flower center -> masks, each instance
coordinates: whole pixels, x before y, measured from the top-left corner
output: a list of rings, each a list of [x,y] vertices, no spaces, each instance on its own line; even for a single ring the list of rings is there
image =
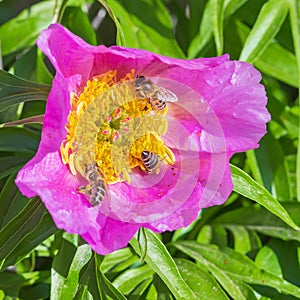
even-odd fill
[[[174,154],[164,143],[161,137],[167,130],[167,120],[165,116],[168,110],[164,96],[168,91],[142,76],[134,77],[134,69],[123,78],[117,80],[117,71],[116,70],[94,77],[88,81],[82,93],[78,95],[71,93],[71,108],[66,127],[67,135],[61,146],[60,150],[63,163],[68,164],[72,173],[84,177],[92,184],[90,178],[93,164],[106,184],[110,184],[125,181],[130,182],[130,172],[135,168],[139,168],[147,173],[159,172],[159,165],[163,160],[168,164],[173,164],[175,160]]]

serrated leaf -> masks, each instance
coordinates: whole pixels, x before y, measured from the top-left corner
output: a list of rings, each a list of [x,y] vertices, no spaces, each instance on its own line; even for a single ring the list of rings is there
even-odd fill
[[[183,58],[184,56],[183,52],[177,43],[173,35],[173,27],[171,18],[166,8],[160,0],[146,0],[134,2],[130,0],[123,0],[121,1],[111,0],[106,1],[113,13],[119,21],[122,27],[127,47],[146,49],[167,56]]]
[[[55,4],[53,1],[42,1],[21,12],[17,17],[7,22],[0,27],[0,32],[2,51],[2,55],[6,55],[12,52],[24,49],[25,48],[31,46],[35,43],[37,37],[41,31],[41,30],[46,28],[50,25],[52,16],[51,13],[53,11]]]
[[[229,299],[224,292],[220,287],[213,276],[212,276],[207,272],[203,270],[198,266],[192,262],[187,260],[188,259],[177,258],[175,261],[177,265],[182,276],[191,288],[195,294],[199,299],[215,299],[220,300],[225,299]]]
[[[240,56],[240,60],[251,62],[255,61],[258,58],[278,32],[280,29],[286,17],[288,12],[289,6],[288,2],[283,0],[270,0],[264,4],[250,33],[246,41]]]
[[[263,206],[267,209],[272,213],[277,216],[293,228],[300,231],[300,228],[295,224],[293,220],[281,204],[262,186],[251,178],[247,173],[235,166],[231,165],[232,178],[234,183],[234,191],[258,203]]]
[[[27,101],[42,100],[46,100],[50,91],[51,86],[47,85],[44,85],[28,81],[4,71],[0,69],[0,90],[1,94],[0,103],[0,112],[8,108],[12,105],[20,104]]]
[[[188,286],[181,276],[177,267],[174,261],[164,245],[151,231],[145,229],[145,233],[147,241],[147,249],[145,258],[145,262],[155,271],[168,287],[175,297],[179,299],[197,299],[197,298]],[[142,255],[140,252],[140,247],[138,242],[136,238],[133,238],[130,243],[136,252],[140,255]],[[140,242],[143,248],[145,249],[145,240],[143,235],[141,235]]]
[[[191,241],[180,241],[172,245],[198,261],[212,271],[216,269],[226,273],[229,277],[235,280],[242,281],[246,283],[272,287],[283,293],[292,295],[296,297],[300,297],[300,291],[298,287],[273,274],[261,269],[251,260],[247,257],[229,248],[219,248],[213,245],[201,245]]]

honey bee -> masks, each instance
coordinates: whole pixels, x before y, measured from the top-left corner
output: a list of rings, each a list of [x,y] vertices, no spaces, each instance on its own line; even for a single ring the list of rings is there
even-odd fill
[[[135,83],[133,83],[140,97],[144,98],[148,98],[149,102],[151,105],[153,110],[162,110],[166,107],[167,103],[165,102],[174,102],[178,101],[178,97],[172,92],[169,90],[165,88],[155,84],[150,80],[145,78],[145,76],[138,76],[134,82]]]
[[[147,173],[152,173],[158,168],[159,164],[159,160],[158,155],[149,151],[143,151],[141,155],[141,160],[145,169]]]
[[[79,188],[79,192],[90,195],[88,200],[93,207],[99,205],[100,203],[104,198],[107,191],[107,186],[104,177],[103,173],[101,172],[95,163],[92,164],[88,165],[87,165],[85,170],[86,174],[86,178],[89,182],[90,183],[86,186],[82,186]]]

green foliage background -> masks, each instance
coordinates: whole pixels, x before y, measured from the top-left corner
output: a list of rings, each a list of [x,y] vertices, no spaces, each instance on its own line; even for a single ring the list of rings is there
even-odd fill
[[[240,59],[254,64],[262,73],[269,100],[268,108],[272,116],[267,135],[263,138],[259,149],[234,156],[231,162],[235,189],[225,205],[204,209],[198,219],[188,228],[156,235],[146,229],[133,239],[128,247],[103,257],[93,253],[81,238],[58,230],[40,200],[36,198],[28,200],[20,194],[14,182],[17,171],[34,155],[38,147],[41,129],[40,123],[0,127],[0,299],[216,299],[262,299],[300,299],[300,174],[299,127],[300,38],[299,33],[299,6],[296,0],[112,0],[102,1],[81,0],[21,1],[1,0],[0,5],[0,29],[2,64],[4,71],[0,71],[0,124],[42,115],[53,76],[53,68],[34,44],[39,32],[53,22],[58,21],[91,44],[120,45],[145,49],[169,56],[183,58],[208,57],[229,53],[232,59]]]

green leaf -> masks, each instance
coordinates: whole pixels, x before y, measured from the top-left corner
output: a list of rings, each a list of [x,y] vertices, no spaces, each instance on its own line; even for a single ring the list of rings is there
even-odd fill
[[[6,72],[0,69],[0,90],[1,94],[0,101],[0,112],[6,109],[12,105],[19,104],[26,101],[41,100],[47,100],[48,96],[51,86],[39,84],[25,80]]]
[[[33,230],[39,225],[45,213],[45,208],[42,203],[38,198],[33,198],[23,210],[4,227],[0,231],[0,254],[1,268],[3,264],[3,261],[11,251],[13,251],[20,242]]]
[[[253,293],[253,291],[249,290],[250,288],[241,281],[233,278],[223,270],[219,268],[213,264],[209,264],[208,268],[213,275],[220,284],[233,299],[245,300],[256,299],[256,298]]]
[[[92,45],[97,45],[97,40],[96,35],[87,15],[87,14],[84,13],[80,7],[66,7],[62,20],[62,25],[66,27],[70,30],[75,34],[79,36],[83,39],[88,43]]]
[[[94,254],[85,266],[80,270],[78,284],[75,295],[72,299],[113,299],[124,300],[126,299],[112,284],[100,270],[100,266],[103,258],[95,254]],[[56,299],[61,299],[60,297]],[[80,262],[80,260],[77,261]],[[77,278],[77,272],[76,275]]]
[[[265,246],[260,249],[255,258],[255,262],[259,267],[268,271],[274,274],[279,274],[277,275],[282,276],[282,272],[281,270],[280,263],[276,254],[272,248],[268,246]]]
[[[184,56],[183,52],[177,43],[173,35],[173,27],[171,18],[166,8],[160,0],[143,0],[134,2],[130,0],[108,0],[106,1],[113,13],[118,19],[123,30],[127,48],[130,47],[145,49],[167,56],[183,58]]]
[[[78,287],[79,282],[80,272],[85,265],[89,262],[92,256],[92,252],[89,246],[86,244],[78,247],[69,241],[64,238],[58,253],[53,260],[52,273],[51,299],[73,299]]]
[[[269,131],[262,139],[260,142],[260,148],[256,150],[256,155],[261,169],[261,173],[264,181],[264,186],[268,187],[272,194],[275,194],[278,201],[287,201],[291,200],[290,189],[290,185],[286,163],[284,153],[280,143],[273,136]]]
[[[37,81],[40,83],[51,85],[51,84],[53,80],[53,76],[47,67],[44,61],[45,56],[40,49],[37,49],[36,66],[36,71]]]
[[[0,27],[0,32],[2,51],[2,55],[6,55],[15,51],[21,50],[34,44],[41,30],[46,28],[50,25],[52,16],[51,13],[53,11],[55,3],[52,1],[42,1],[21,12],[17,17],[7,22]]]
[[[33,155],[36,151],[39,143],[39,136],[35,133],[24,128],[19,128],[7,127],[5,128],[0,128],[0,151],[7,151],[23,153],[29,154]]]
[[[113,253],[106,255],[103,260],[101,264],[101,271],[104,273],[108,272],[111,273],[118,273],[128,268],[135,263],[137,263],[139,258],[138,257],[130,248],[125,248],[113,252]]]
[[[24,238],[19,242],[17,244],[13,251],[8,255],[3,263],[2,269],[12,265],[14,265],[20,261],[44,241],[58,231],[49,213],[46,213],[43,217],[39,225],[33,230]]]
[[[0,299],[17,299],[19,295],[19,292],[21,287],[25,282],[26,281],[21,275],[12,273],[7,271],[8,272],[1,272],[0,275],[0,290],[4,290],[6,297]]]
[[[103,257],[98,256],[100,255],[95,255],[96,265],[96,276],[99,290],[103,290],[101,291],[105,293],[105,295],[111,296],[114,299],[120,300],[124,300],[126,299],[122,294],[106,277],[101,270],[101,264],[103,260]]]
[[[248,231],[245,227],[239,226],[226,226],[226,228],[230,230],[232,232],[234,240],[234,249],[239,252],[244,254],[248,253],[251,249],[251,243],[250,236]]]
[[[283,47],[279,44],[275,42],[271,41],[258,58],[254,60],[254,65],[258,68],[264,73],[273,77],[277,79],[294,87],[298,87],[298,82],[299,82],[298,78],[299,76],[297,71],[297,67],[295,55],[291,52]]]
[[[198,54],[209,42],[213,36],[213,29],[217,31],[219,35],[220,29],[219,31],[220,26],[216,27],[213,27],[211,0],[206,5],[200,25],[198,34],[194,38],[190,44],[188,51],[188,58],[195,58]],[[225,15],[224,19],[228,18],[236,12],[244,3],[249,0],[230,0],[225,2]],[[213,22],[220,22],[223,20],[217,19]],[[220,9],[219,12],[220,14]]]
[[[156,235],[149,230],[145,229],[145,233],[147,241],[146,243],[143,235],[141,235],[140,242],[145,252],[145,246],[147,242],[147,247],[145,261],[160,277],[168,287],[175,297],[179,299],[198,299],[195,295],[184,280],[180,274],[178,269],[174,261],[164,245],[156,236]],[[135,251],[141,256],[139,242],[134,238],[130,242]]]
[[[192,262],[185,259],[179,258],[174,260],[177,265],[182,276],[198,298],[199,299],[215,299],[220,300],[225,299],[229,299],[224,292],[220,287],[213,276],[208,273]]]
[[[241,227],[245,228],[249,230],[255,230],[259,232],[268,236],[276,237],[286,241],[293,240],[300,241],[300,232],[290,228],[287,224],[280,220],[274,215],[267,210],[262,207],[257,205],[258,206],[252,206],[245,208],[240,208],[233,210],[231,210],[218,216],[212,221],[212,225],[217,224],[221,224],[230,230],[237,230]],[[297,202],[284,202],[284,207],[295,220],[300,219],[298,218],[300,211],[300,204]]]
[[[32,158],[33,154],[32,155],[24,154],[19,153],[18,155],[14,155],[4,156],[0,158],[0,179],[1,179],[21,169],[24,164]]]
[[[254,26],[249,35],[246,41],[240,56],[240,60],[251,62],[255,61],[258,58],[278,32],[280,29],[287,15],[289,6],[288,2],[284,0],[269,0],[263,7],[260,12],[258,16]]]
[[[230,278],[234,280],[241,281],[251,284],[257,284],[263,286],[269,286],[274,288],[283,293],[292,295],[296,297],[300,297],[300,291],[298,287],[275,275],[259,268],[254,262],[247,257],[229,248],[218,248],[213,245],[201,245],[191,241],[180,241],[172,245],[198,261],[201,264],[206,267],[215,275],[214,271],[220,271],[225,274]]]
[[[15,181],[16,174],[12,174],[7,180],[0,194],[0,228],[1,228],[7,224],[12,219],[25,207],[28,202],[28,200],[26,197],[22,196],[17,187],[14,181]]]
[[[132,291],[140,284],[144,281],[148,279],[153,277],[153,270],[147,265],[145,265],[138,268],[136,268],[130,269],[124,272],[116,278],[113,282],[114,286],[120,290],[123,294],[128,294]]]
[[[117,45],[125,47],[126,45],[127,47],[125,35],[124,34],[123,29],[118,19],[111,8],[105,0],[98,0],[103,6],[107,11],[109,15],[113,21],[117,29],[117,42],[116,40]]]
[[[217,55],[222,55],[223,53],[223,29],[224,9],[224,0],[211,0],[210,2],[211,6],[212,20],[213,30],[215,41],[217,51]]]
[[[296,230],[300,230],[300,229],[294,222],[290,216],[284,208],[266,189],[251,178],[247,173],[235,166],[231,165],[232,178],[234,183],[234,191],[262,205],[272,213],[280,218],[290,226]]]

